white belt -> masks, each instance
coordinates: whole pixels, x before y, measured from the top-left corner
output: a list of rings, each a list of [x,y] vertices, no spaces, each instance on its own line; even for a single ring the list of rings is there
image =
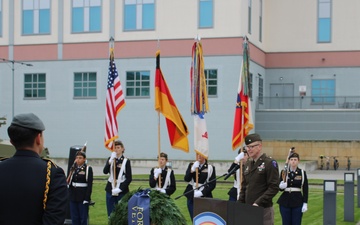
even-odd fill
[[[288,192],[301,192],[301,188],[291,187],[289,188],[285,188],[285,191]]]
[[[86,187],[89,185],[86,183],[80,183],[72,182],[72,186],[77,187]]]

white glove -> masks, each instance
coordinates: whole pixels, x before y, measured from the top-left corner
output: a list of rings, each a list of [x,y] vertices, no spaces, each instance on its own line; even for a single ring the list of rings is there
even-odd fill
[[[109,161],[110,165],[111,163],[116,157],[116,152],[112,152],[110,157]]]
[[[166,190],[161,188],[156,188],[156,190],[162,193],[166,194]]]
[[[302,209],[302,213],[305,213],[307,210],[307,203],[303,203]]]
[[[84,200],[83,203],[84,204],[89,204],[89,202]]]
[[[203,193],[199,190],[195,190],[194,192],[194,196],[195,198],[200,197],[204,196],[203,195]]]
[[[157,168],[155,169],[154,170],[154,177],[157,179],[162,172],[162,169],[161,168]]]
[[[112,189],[112,195],[116,195],[115,196],[122,192],[123,191],[119,188],[116,188]]]
[[[191,170],[193,173],[196,169],[197,168],[199,167],[200,163],[199,161],[195,161],[192,166],[191,169]]]
[[[281,181],[279,185],[279,188],[283,190],[283,189],[287,188],[287,182]]]
[[[241,152],[237,157],[236,155],[235,160],[237,163],[241,161],[240,160],[244,158],[244,152]]]

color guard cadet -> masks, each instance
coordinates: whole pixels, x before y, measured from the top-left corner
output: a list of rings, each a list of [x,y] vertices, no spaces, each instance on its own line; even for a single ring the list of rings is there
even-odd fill
[[[156,188],[157,190],[170,196],[171,195],[176,191],[176,182],[173,170],[167,167],[166,164],[168,161],[168,156],[167,154],[162,152],[161,154],[160,152],[160,157],[158,160],[160,167],[158,168],[152,168],[150,172],[149,180],[149,184],[151,188]],[[159,187],[159,183],[160,181],[160,185]]]

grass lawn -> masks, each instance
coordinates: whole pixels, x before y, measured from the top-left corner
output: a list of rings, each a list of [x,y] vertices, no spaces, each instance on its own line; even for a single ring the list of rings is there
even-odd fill
[[[107,217],[105,199],[105,193],[104,189],[107,181],[105,177],[95,177],[99,179],[94,180],[93,187],[92,200],[96,202],[95,206],[90,208],[90,216],[89,220],[91,225],[107,225]],[[323,225],[323,189],[321,185],[319,188],[310,188],[309,196],[308,211],[303,216],[302,224],[307,225]],[[344,202],[343,191],[338,189],[336,201],[336,210],[337,208],[336,223],[338,225],[355,225],[357,221],[360,221],[360,208],[357,208],[357,196],[355,196],[354,204],[355,210],[355,214],[354,218],[356,222],[344,222]],[[226,200],[228,199],[227,191],[232,187],[233,183],[230,181],[226,182],[218,182],[213,193],[214,198]],[[130,186],[130,190],[134,190],[140,187],[145,188],[149,187],[148,180],[148,175],[134,175],[133,180]],[[187,220],[189,225],[192,224],[189,217],[186,204],[186,197],[184,196],[175,201],[175,202]],[[176,175],[177,184],[177,191],[171,196],[173,199],[178,196],[182,195],[187,183],[183,182],[183,175]],[[275,214],[275,225],[281,225],[281,218],[278,206],[276,203],[280,193],[273,199]],[[322,184],[322,180],[309,180],[309,184]],[[355,195],[357,192],[355,189]]]

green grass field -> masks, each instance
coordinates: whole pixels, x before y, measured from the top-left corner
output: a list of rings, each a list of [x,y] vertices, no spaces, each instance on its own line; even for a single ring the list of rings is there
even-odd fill
[[[104,190],[106,182],[105,177],[97,177],[93,184],[92,200],[96,202],[95,206],[90,208],[90,225],[107,225],[107,217],[105,199],[105,192]],[[321,185],[319,188],[310,188],[309,196],[308,211],[303,216],[302,224],[307,225],[323,225],[323,190]],[[343,191],[338,189],[336,201],[337,220],[336,225],[355,225],[360,219],[360,208],[357,208],[357,195],[354,201],[355,212],[355,216],[354,218],[356,222],[344,222],[344,202]],[[227,200],[228,198],[227,192],[232,186],[234,184],[231,181],[227,182],[218,182],[213,193],[214,197],[218,199]],[[147,179],[149,175],[135,175],[129,189],[134,190],[140,187],[145,188],[149,187]],[[192,224],[189,217],[186,204],[186,197],[182,197],[175,201],[175,202],[187,220],[188,224]],[[171,196],[173,199],[178,196],[182,195],[185,189],[186,183],[181,181],[183,180],[183,175],[176,175],[177,185],[177,191]],[[275,214],[275,225],[281,225],[281,218],[278,206],[276,202],[280,194],[279,194],[273,198]],[[309,180],[309,184],[322,184],[322,180]],[[357,193],[355,189],[355,194]]]

